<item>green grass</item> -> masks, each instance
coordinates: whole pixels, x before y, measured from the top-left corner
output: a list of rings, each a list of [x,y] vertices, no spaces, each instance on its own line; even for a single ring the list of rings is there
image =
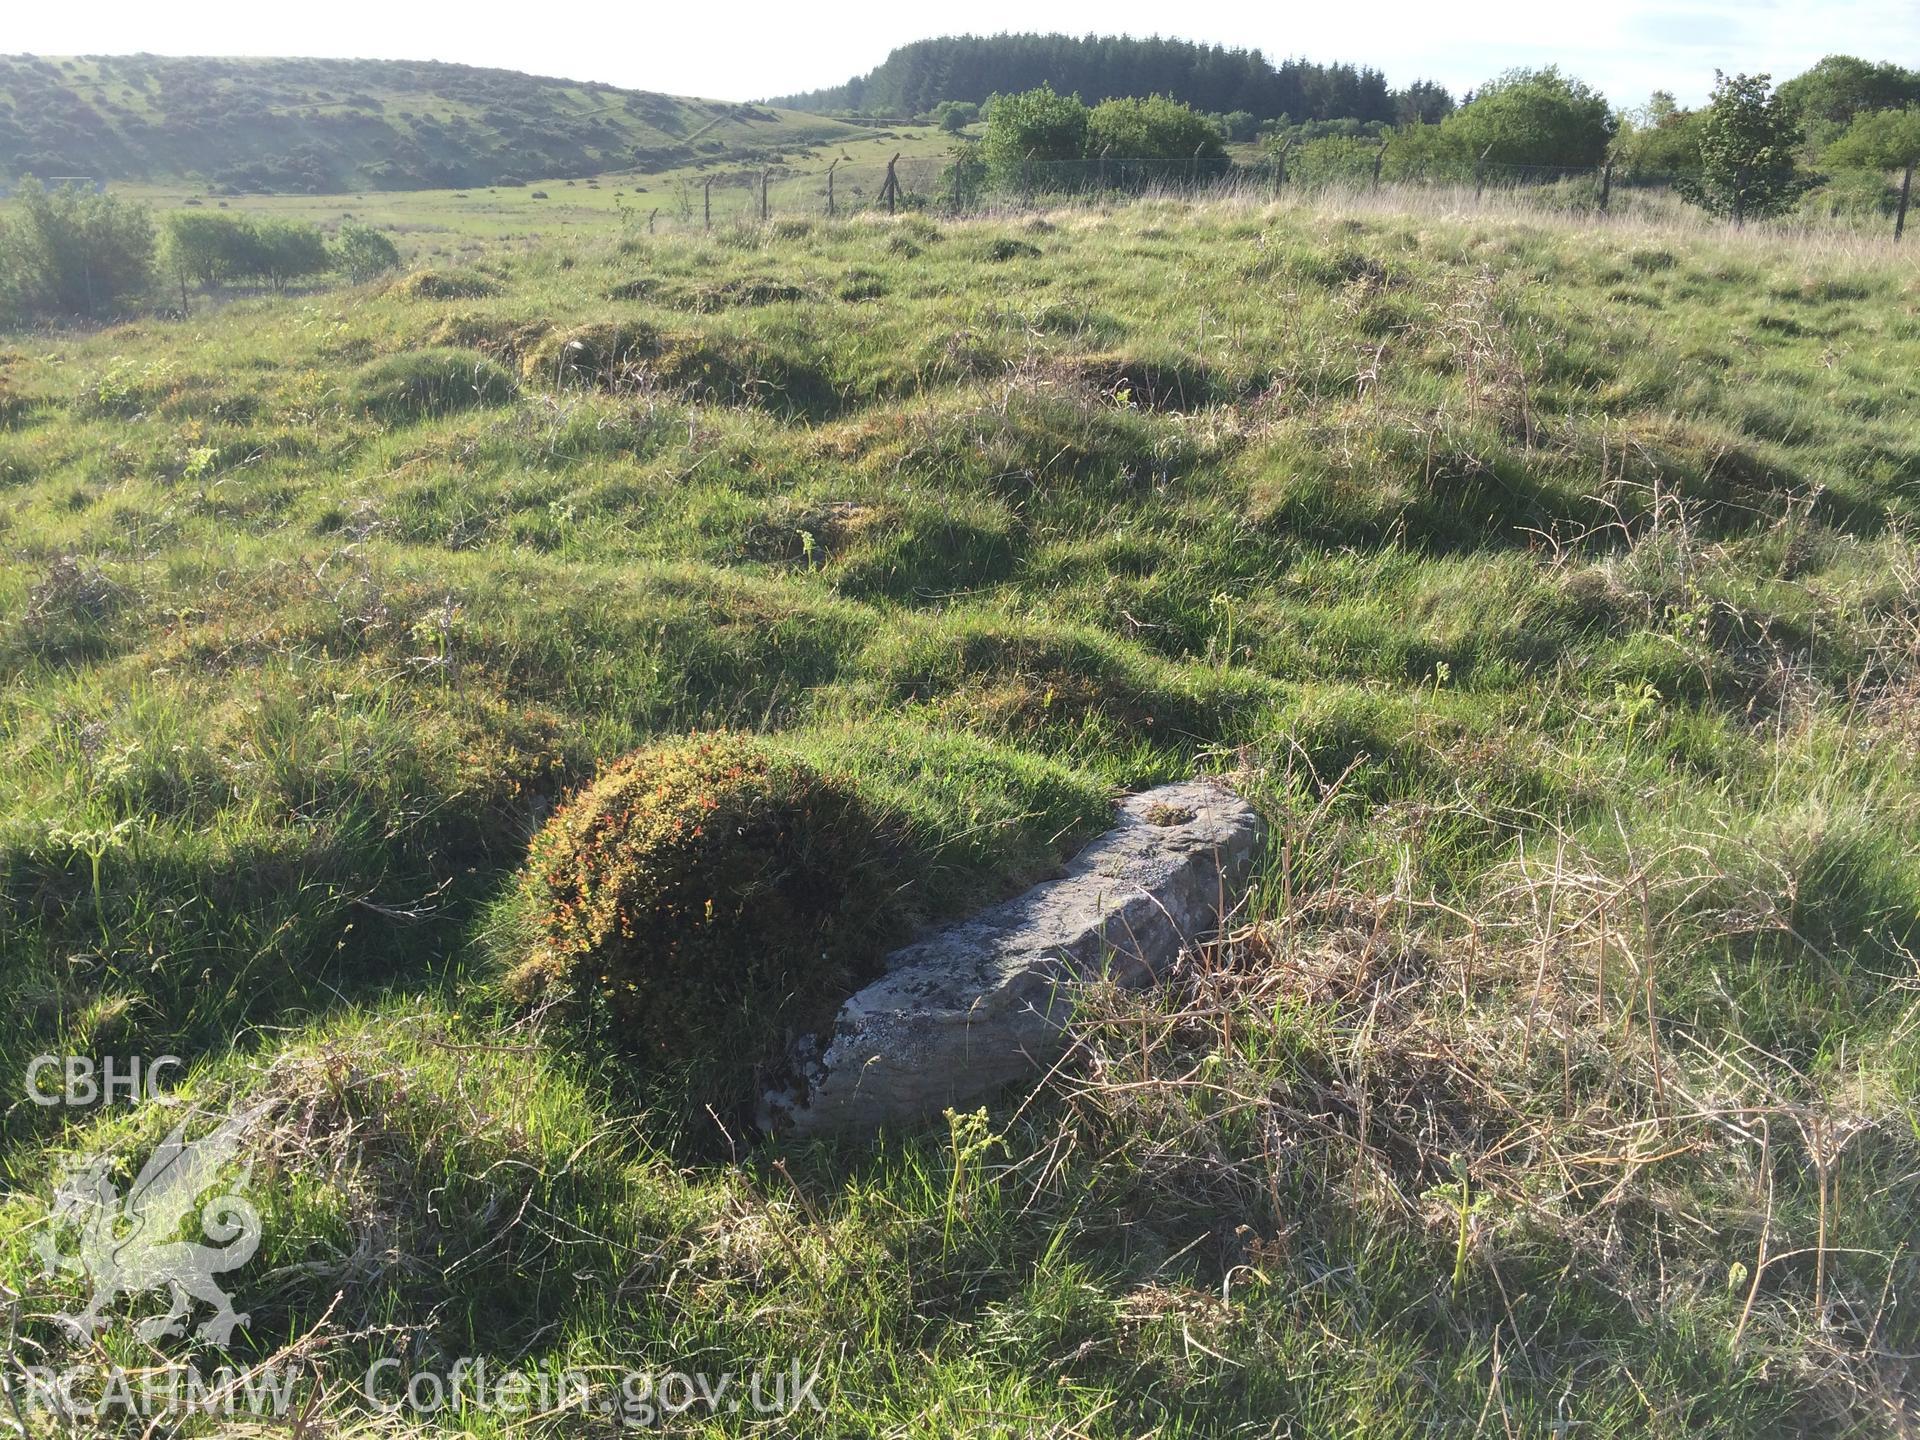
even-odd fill
[[[37,1052],[187,1054],[195,1104],[266,1106],[250,1152],[266,1252],[235,1280],[257,1359],[322,1321],[328,1416],[399,1435],[402,1421],[354,1415],[353,1386],[372,1358],[486,1356],[496,1370],[820,1367],[834,1434],[1900,1434],[1913,1394],[1916,1184],[1920,555],[1920,282],[1910,260],[1864,245],[1371,207],[1148,204],[990,221],[810,221],[649,236],[632,223],[538,245],[463,239],[465,280],[243,300],[97,333],[10,338],[0,379],[0,1001],[16,1019],[0,1084]],[[1117,789],[1231,770],[1277,838],[1243,934],[1153,996],[1089,995],[1074,1060],[1036,1095],[869,1143],[685,1155],[667,1115],[633,1112],[620,1078],[499,1005],[492,970],[501,900],[550,807],[603,764],[650,739],[718,726],[772,732],[883,797],[950,859],[948,906],[1032,879]],[[138,1159],[178,1113],[155,1104],[88,1120],[16,1103],[6,1113],[0,1271],[48,1358],[133,1354],[125,1320],[88,1351],[37,1318],[78,1298],[28,1253],[60,1149],[111,1144]],[[415,373],[448,351],[498,381],[452,393]],[[497,1415],[413,1417],[437,1433],[514,1433]],[[688,1433],[749,1434],[748,1417],[720,1413]]]

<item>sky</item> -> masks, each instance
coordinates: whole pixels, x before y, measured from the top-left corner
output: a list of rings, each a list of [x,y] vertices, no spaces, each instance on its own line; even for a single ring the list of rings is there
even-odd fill
[[[1831,52],[1920,66],[1920,4],[1915,0],[1621,0],[1578,6],[1531,0],[1436,4],[1429,0],[1371,0],[1364,6],[1297,5],[1293,10],[1236,0],[1175,12],[1148,0],[976,0],[961,12],[868,0],[819,5],[746,0],[710,5],[623,0],[575,0],[549,7],[475,0],[459,5],[388,0],[331,0],[323,5],[239,3],[235,0],[95,0],[73,5],[30,5],[14,0],[0,36],[7,51],[52,55],[121,53],[337,56],[445,60],[712,98],[755,99],[840,83],[875,66],[897,45],[940,33],[1021,30],[1172,35],[1322,61],[1345,60],[1381,68],[1395,86],[1428,77],[1458,93],[1509,67],[1555,63],[1601,89],[1617,107],[1637,105],[1658,87],[1693,105],[1706,98],[1716,68],[1789,77]]]

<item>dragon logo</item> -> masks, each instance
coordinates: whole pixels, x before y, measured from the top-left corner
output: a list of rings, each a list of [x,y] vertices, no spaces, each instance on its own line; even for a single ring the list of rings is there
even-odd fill
[[[262,1227],[258,1211],[238,1192],[246,1188],[246,1174],[201,1205],[201,1200],[240,1152],[244,1133],[262,1111],[252,1110],[232,1116],[198,1140],[187,1141],[184,1120],[158,1146],[123,1197],[112,1182],[112,1162],[104,1155],[89,1156],[68,1170],[55,1192],[47,1230],[34,1247],[50,1274],[78,1274],[93,1287],[86,1309],[57,1317],[82,1339],[96,1334],[107,1324],[106,1309],[121,1297],[137,1298],[157,1290],[168,1291],[169,1309],[138,1321],[134,1332],[145,1340],[184,1335],[193,1300],[215,1308],[193,1333],[222,1347],[249,1317],[236,1311],[215,1277],[244,1265],[257,1251]],[[207,1244],[179,1237],[196,1210]],[[70,1235],[78,1242],[69,1254],[57,1242]]]

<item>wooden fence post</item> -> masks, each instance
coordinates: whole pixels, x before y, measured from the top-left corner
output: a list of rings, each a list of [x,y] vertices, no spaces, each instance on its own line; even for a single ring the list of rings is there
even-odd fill
[[[1030,149],[1023,162],[1023,181],[1024,203],[1030,207],[1033,201],[1033,153]]]
[[[703,187],[703,226],[706,231],[711,231],[711,190],[712,180],[710,176],[705,179]]]
[[[1613,162],[1609,161],[1603,170],[1601,191],[1598,206],[1600,213],[1605,214],[1609,213],[1611,184],[1614,167]]]
[[[1909,205],[1915,168],[1915,163],[1910,163],[1905,167],[1898,205],[1894,237],[1896,244],[1903,238]]]
[[[650,211],[648,225],[648,232],[651,236],[655,231],[655,223],[659,209],[656,207]]]
[[[835,179],[834,172],[840,162],[837,158],[829,167],[827,174],[827,207],[829,218],[834,217],[836,213],[835,186]]]
[[[1107,188],[1107,159],[1112,147],[1110,143],[1102,147],[1098,157],[1098,172],[1097,185],[1100,192],[1104,193]]]
[[[1371,184],[1375,190],[1379,187],[1383,163],[1390,141],[1383,140],[1378,149],[1374,158],[1372,169]]]
[[[887,210],[890,215],[895,213],[898,196],[898,186],[896,168],[901,153],[897,152],[889,161],[882,193],[887,203]]]
[[[760,220],[764,223],[769,219],[768,184],[771,169],[763,171],[760,181]]]
[[[1490,143],[1481,153],[1476,163],[1475,170],[1475,198],[1478,203],[1483,195],[1486,163],[1492,148]]]

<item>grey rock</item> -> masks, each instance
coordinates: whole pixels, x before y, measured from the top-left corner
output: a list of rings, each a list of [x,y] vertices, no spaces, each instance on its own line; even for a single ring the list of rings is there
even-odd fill
[[[1216,935],[1241,902],[1263,837],[1263,823],[1249,804],[1218,784],[1195,782],[1159,787],[1124,800],[1117,825],[1084,848],[1059,877],[890,954],[883,976],[846,1000],[825,1039],[803,1042],[792,1057],[793,1084],[765,1096],[759,1120],[770,1131],[799,1135],[905,1125],[970,1102],[1048,1067],[1063,1053],[1076,983],[1099,977],[1140,988],[1162,975],[1185,948]]]

